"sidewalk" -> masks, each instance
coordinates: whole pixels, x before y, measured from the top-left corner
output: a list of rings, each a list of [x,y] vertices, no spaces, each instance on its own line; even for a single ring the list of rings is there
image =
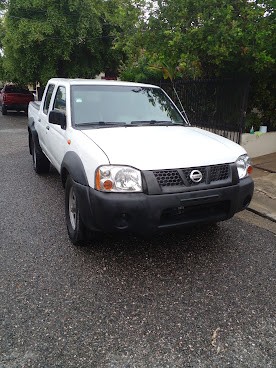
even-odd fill
[[[253,171],[252,175],[255,185],[254,195],[250,204],[248,210],[253,212],[272,221],[276,222],[276,153],[258,157],[253,159]]]

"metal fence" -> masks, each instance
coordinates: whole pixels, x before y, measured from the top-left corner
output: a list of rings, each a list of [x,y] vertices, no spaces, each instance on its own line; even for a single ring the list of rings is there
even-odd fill
[[[244,122],[247,105],[249,86],[249,80],[216,79],[210,80],[190,80],[192,81],[176,80],[173,85],[170,81],[160,80],[162,81],[147,81],[153,84],[161,86],[174,101],[181,111],[182,109],[181,104],[182,104],[190,121],[191,125],[205,129],[221,135],[234,141],[240,144],[241,135],[244,130]],[[181,105],[175,92],[176,91],[179,97]]]

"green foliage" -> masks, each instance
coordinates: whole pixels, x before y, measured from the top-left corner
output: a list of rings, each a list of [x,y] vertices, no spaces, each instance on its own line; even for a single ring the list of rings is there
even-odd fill
[[[135,59],[130,66],[127,65],[122,62],[119,69],[120,72],[120,76],[122,80],[128,80],[138,82],[143,82],[148,80],[157,79],[162,79],[163,76],[161,71],[150,67],[151,61],[145,53],[144,55],[142,51],[141,54],[136,62]]]
[[[265,124],[262,124],[262,117],[260,113],[253,110],[248,113],[245,120],[245,128],[244,132],[249,133],[252,127],[254,131],[258,131],[260,126]]]
[[[4,76],[5,75],[3,67],[3,63],[2,48],[2,40],[4,36],[4,32],[3,21],[1,17],[0,19],[0,81],[3,81],[5,79]],[[2,85],[2,83],[0,83],[0,88]],[[0,9],[1,11],[1,6]]]
[[[127,52],[128,58],[124,65],[123,75],[133,74],[134,65],[143,65],[143,71],[147,66],[140,62],[142,49],[142,55],[146,55],[150,65],[158,66],[170,79],[179,76],[190,79],[196,78],[246,76],[252,80],[249,108],[256,107],[262,112],[262,116],[273,125],[275,121],[275,87],[271,81],[275,80],[276,62],[276,35],[275,0],[264,0],[260,3],[255,0],[240,0],[236,1],[222,0],[158,0],[152,6],[147,9],[147,18],[139,18],[132,30],[136,30],[128,37],[118,41],[118,45]],[[138,71],[139,79],[142,74]]]
[[[3,40],[4,50],[4,57],[3,62],[7,79],[24,83],[34,81],[39,81],[45,84],[50,77],[93,77],[100,72],[109,64],[118,64],[118,56],[112,54],[112,40],[110,36],[110,25],[106,25],[105,14],[107,10],[106,2],[100,2],[96,0],[48,0],[46,5],[45,0],[10,0],[7,13],[5,17],[5,36]]]
[[[159,62],[174,65],[182,65],[184,74],[195,74],[204,76],[209,75],[213,76],[227,73],[261,71],[275,64],[275,47],[273,47],[273,38],[275,46],[275,19],[271,0],[264,1],[260,7],[255,1],[242,0],[229,3],[229,0],[158,0],[158,6],[151,9],[147,21],[140,21],[140,26],[134,37],[125,41],[129,50],[135,53],[129,44],[135,42],[137,48],[143,48],[150,55],[158,54]],[[139,36],[143,30],[143,37]],[[188,69],[193,69],[192,73]]]
[[[249,105],[248,110],[249,112],[246,118],[247,125],[250,125],[252,120],[255,128],[256,125],[259,128],[260,125],[264,125],[268,126],[268,131],[276,130],[276,72],[270,74],[264,75],[260,78],[256,75],[251,84],[251,92],[249,98]],[[255,112],[257,107],[258,113]]]
[[[246,76],[252,80],[249,109],[256,108],[261,112],[263,118],[272,126],[276,126],[275,117],[275,96],[276,56],[276,35],[275,0],[264,0],[260,3],[256,0],[158,0],[154,1],[140,0],[1,0],[0,9],[7,9],[4,19],[4,23],[0,22],[0,40],[3,44],[4,55],[0,60],[0,78],[23,83],[39,81],[44,84],[50,77],[93,77],[101,71],[107,71],[114,75],[119,69],[122,79],[141,81],[164,77],[172,80],[178,77],[189,79],[212,77]]]

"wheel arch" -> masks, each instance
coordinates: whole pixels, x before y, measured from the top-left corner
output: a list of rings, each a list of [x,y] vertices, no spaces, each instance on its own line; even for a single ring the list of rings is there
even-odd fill
[[[34,124],[34,120],[32,118],[28,123],[28,134],[29,152],[32,156],[33,145],[32,144],[32,138],[39,147],[39,141],[38,134],[35,128]]]
[[[68,175],[70,175],[73,180],[78,183],[87,186],[89,185],[85,170],[82,162],[79,156],[74,152],[71,151],[66,153],[63,159],[61,166],[61,178],[63,187],[65,187],[65,185]]]

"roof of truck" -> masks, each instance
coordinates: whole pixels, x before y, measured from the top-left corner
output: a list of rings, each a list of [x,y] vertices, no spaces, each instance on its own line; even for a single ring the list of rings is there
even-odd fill
[[[109,86],[107,85],[119,86],[140,87],[159,87],[151,84],[139,83],[123,81],[111,80],[90,79],[77,79],[57,78],[53,78],[49,80],[49,83],[62,83],[70,85],[102,85]]]

